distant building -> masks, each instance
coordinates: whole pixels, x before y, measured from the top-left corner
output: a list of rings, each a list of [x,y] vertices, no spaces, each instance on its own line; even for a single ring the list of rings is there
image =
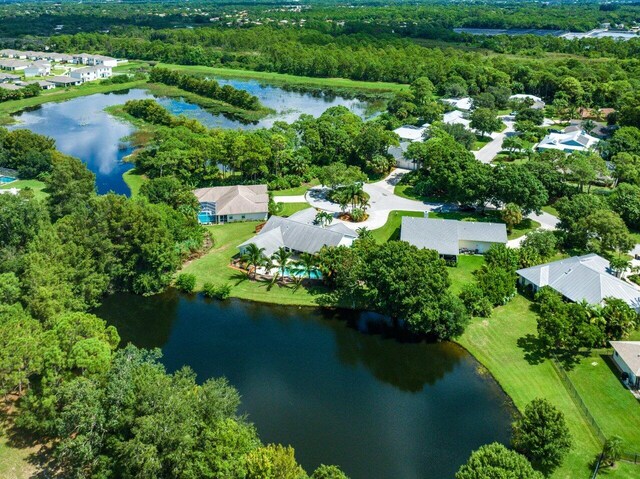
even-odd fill
[[[24,87],[19,85],[11,83],[0,83],[0,89],[2,89],[12,91],[16,91],[21,89]]]
[[[533,103],[531,107],[533,109],[543,109],[545,106],[545,102],[540,97],[532,95],[526,94],[516,94],[510,96],[509,100],[521,102],[527,100],[531,100]]]
[[[469,97],[465,97],[463,98],[455,98],[441,99],[442,102],[451,106],[457,109],[467,111],[471,110],[473,106],[473,100]]]
[[[65,87],[81,85],[82,81],[76,78],[73,78],[69,76],[56,76],[47,80],[52,83],[57,87]]]
[[[264,248],[264,256],[270,256],[281,247],[296,254],[304,253],[317,254],[324,246],[351,246],[357,237],[358,234],[341,224],[328,227],[323,227],[297,221],[293,218],[287,218],[272,216],[257,235],[238,246],[240,253],[244,253],[249,244],[254,244],[259,248]]]
[[[538,151],[553,150],[558,150],[563,151],[566,153],[572,153],[576,151],[587,151],[595,147],[599,140],[598,138],[588,134],[581,129],[575,131],[571,131],[566,133],[551,133],[544,137],[536,147]]]
[[[2,83],[11,82],[19,79],[21,77],[18,75],[0,72],[0,83]]]
[[[266,185],[235,185],[195,189],[193,192],[200,205],[199,222],[203,224],[214,224],[255,220],[262,221],[267,220],[269,199]]]
[[[111,67],[101,66],[90,66],[88,67],[80,68],[70,72],[70,76],[75,79],[79,80],[82,82],[94,81],[94,80],[110,78],[112,75],[112,71]]]
[[[24,74],[26,78],[38,76],[46,76],[50,75],[51,71],[51,64],[47,62],[43,61],[36,61],[28,66],[24,70]]]
[[[114,68],[118,64],[117,60],[114,58],[101,55],[95,55],[83,53],[79,54],[73,55],[73,63],[91,66],[101,66]]]
[[[395,158],[397,167],[408,169],[416,169],[417,165],[411,161],[405,159],[404,155],[410,143],[417,141],[423,141],[423,136],[430,126],[428,123],[421,126],[404,125],[392,131],[399,136],[400,142],[399,146],[390,146],[387,152]]]
[[[446,258],[456,258],[461,252],[484,253],[494,244],[507,244],[507,234],[505,224],[481,222],[471,222],[443,219],[437,219],[414,217],[402,217],[400,239],[420,248],[436,250],[440,255]]]
[[[42,88],[40,89],[46,90],[53,89],[57,86],[53,83],[48,81],[42,80],[38,80],[40,81],[22,81],[16,82],[14,83],[22,86],[26,86],[34,84],[36,84]]]
[[[463,112],[458,110],[456,110],[449,112],[445,113],[443,117],[443,123],[448,124],[459,124],[463,125],[466,129],[470,129],[470,121]]]
[[[0,69],[11,71],[20,71],[25,69],[31,64],[23,60],[15,59],[0,59]]]
[[[26,54],[20,51],[11,49],[2,49],[4,50],[0,50],[0,56],[5,58],[18,59],[27,59]]]
[[[613,360],[624,376],[626,375],[625,382],[631,389],[640,390],[640,341],[611,341],[609,345],[614,349]]]
[[[519,270],[517,272],[520,278],[519,282],[522,286],[531,287],[535,293],[542,287],[547,286],[553,289],[569,300],[575,302],[585,301],[593,305],[599,305],[608,297],[618,298],[624,301],[636,311],[640,311],[640,290],[614,275],[611,269],[609,261],[595,254],[587,254]]]

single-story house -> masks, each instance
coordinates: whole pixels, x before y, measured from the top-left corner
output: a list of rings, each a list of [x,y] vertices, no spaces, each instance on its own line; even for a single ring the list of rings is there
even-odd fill
[[[469,97],[462,98],[454,98],[442,99],[441,101],[457,109],[467,111],[471,110],[473,106],[473,100]]]
[[[423,136],[425,132],[429,128],[430,124],[425,124],[419,127],[411,125],[404,125],[392,131],[399,136],[400,140],[399,146],[390,146],[387,152],[392,155],[396,161],[396,166],[400,168],[411,169],[416,169],[417,165],[414,163],[404,158],[404,154],[407,150],[410,143],[417,141],[423,141]]]
[[[522,286],[531,287],[534,292],[545,286],[549,286],[570,301],[577,302],[585,301],[590,304],[595,305],[601,304],[605,298],[610,297],[621,299],[636,311],[640,311],[640,289],[615,276],[610,266],[609,261],[595,254],[587,254],[518,270],[519,282]]]
[[[199,221],[203,224],[213,224],[253,220],[262,221],[267,220],[269,199],[267,185],[241,185],[201,188],[193,191],[200,205]]]
[[[470,129],[470,120],[466,118],[464,112],[457,110],[445,113],[443,117],[443,122],[446,124],[459,124],[463,125],[466,129]]]
[[[48,81],[42,80],[38,80],[34,81],[19,81],[15,83],[22,86],[29,86],[27,85],[37,84],[41,89],[46,90],[53,89],[57,86],[55,84]]]
[[[539,97],[534,95],[524,94],[514,94],[509,97],[509,100],[521,102],[527,100],[531,100],[533,103],[531,107],[533,109],[543,109],[545,106],[545,102]]]
[[[0,50],[0,56],[4,57],[5,58],[22,59],[26,59],[27,58],[25,53],[17,50],[11,49],[2,49],[4,50]]]
[[[62,87],[75,86],[79,85],[83,82],[75,78],[72,78],[68,76],[56,76],[47,80],[57,86],[55,87]]]
[[[0,69],[11,71],[20,71],[25,69],[31,64],[28,62],[23,60],[15,59],[0,59]]]
[[[581,129],[576,131],[572,131],[565,133],[551,133],[544,137],[536,147],[538,151],[553,150],[558,150],[563,151],[566,153],[572,153],[576,151],[587,151],[595,147],[595,146],[600,140]]]
[[[51,71],[51,64],[47,62],[43,61],[36,61],[28,66],[28,67],[24,69],[24,73],[25,77],[46,76],[50,75]]]
[[[92,81],[100,79],[104,79],[112,77],[112,68],[104,66],[89,66],[87,67],[81,68],[74,70],[70,72],[70,76],[74,78],[83,82]]]
[[[413,217],[402,217],[400,239],[420,248],[436,250],[442,256],[448,258],[456,258],[462,252],[484,253],[494,244],[507,244],[507,233],[505,224],[482,222],[470,222],[454,220]]]
[[[356,233],[340,223],[326,227],[318,226],[297,221],[293,218],[271,216],[258,234],[238,246],[242,255],[249,244],[254,244],[259,248],[264,248],[264,256],[270,256],[281,247],[282,247],[296,254],[305,253],[316,254],[325,246],[351,246],[357,237]]]
[[[626,382],[629,387],[633,389],[640,389],[640,341],[611,341],[610,344],[614,350],[613,355],[613,360],[622,373],[626,373]]]
[[[8,90],[11,91],[15,91],[19,90],[23,88],[23,86],[17,84],[9,83],[0,83],[0,89]]]
[[[19,79],[20,77],[21,76],[7,73],[1,73],[0,71],[0,83],[9,82],[14,81]]]

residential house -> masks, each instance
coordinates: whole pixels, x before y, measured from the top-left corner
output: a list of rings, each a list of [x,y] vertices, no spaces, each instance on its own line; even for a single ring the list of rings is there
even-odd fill
[[[37,61],[30,64],[24,71],[25,78],[33,77],[38,76],[46,76],[50,75],[51,71],[51,64],[45,61]]]
[[[12,91],[16,91],[21,89],[24,87],[19,85],[11,83],[0,83],[0,89],[2,89]]]
[[[48,81],[42,80],[38,80],[40,81],[18,81],[14,83],[22,86],[26,86],[30,85],[35,84],[39,85],[41,89],[46,90],[54,89],[56,86],[55,84]]]
[[[593,305],[599,305],[608,297],[618,298],[624,301],[635,310],[640,312],[640,289],[615,276],[610,266],[609,261],[595,254],[587,254],[518,270],[519,282],[522,286],[531,288],[535,292],[545,286],[552,288],[570,301],[577,302],[585,301]]]
[[[113,68],[113,67],[117,66],[117,60],[111,57],[100,55],[95,55],[83,53],[79,54],[73,55],[73,63],[91,66],[101,66]]]
[[[272,216],[263,227],[258,234],[238,246],[240,253],[244,253],[249,244],[254,244],[259,248],[264,248],[264,256],[270,256],[281,247],[296,254],[306,253],[317,254],[324,246],[351,246],[357,237],[358,234],[341,224],[324,227],[297,221],[293,218],[288,218]]]
[[[451,106],[457,109],[467,111],[471,110],[473,106],[473,100],[469,97],[465,97],[463,98],[449,98],[441,100],[442,102]]]
[[[25,69],[31,64],[23,60],[15,59],[0,59],[0,69],[11,71],[20,71]]]
[[[80,68],[70,72],[70,76],[75,79],[79,80],[82,82],[94,81],[94,80],[110,78],[112,75],[112,71],[111,67],[99,66],[90,66],[88,67]]]
[[[539,110],[545,108],[545,102],[540,97],[532,95],[526,94],[516,94],[510,96],[508,100],[521,102],[526,100],[530,100],[533,102],[530,108]]]
[[[241,185],[201,188],[193,191],[200,205],[199,222],[203,224],[214,224],[254,220],[263,221],[267,219],[269,199],[267,185]]]
[[[81,80],[67,76],[56,76],[47,80],[52,83],[57,87],[63,87],[76,86],[81,84],[82,82]]]
[[[599,139],[587,133],[584,130],[580,129],[575,131],[571,131],[564,133],[551,133],[544,137],[536,147],[538,151],[553,150],[558,150],[563,151],[566,153],[572,153],[576,151],[584,152],[593,149],[599,141]]]
[[[428,123],[421,126],[404,125],[392,131],[399,136],[400,142],[399,146],[390,146],[387,152],[395,158],[397,168],[415,169],[419,166],[413,162],[405,159],[404,155],[410,143],[417,141],[423,141],[423,136],[430,126]]]
[[[7,73],[4,73],[0,72],[0,83],[2,83],[11,82],[19,79],[21,77],[18,75],[11,74]]]
[[[20,51],[11,49],[2,49],[4,50],[0,50],[0,56],[5,57],[3,58],[20,59],[26,59],[26,54]]]
[[[412,217],[402,217],[400,239],[420,248],[432,249],[437,251],[442,256],[449,259],[456,259],[459,254],[467,252],[479,254],[485,253],[493,244],[507,244],[507,233],[505,224],[482,222],[468,222],[455,220]]]
[[[620,370],[627,385],[632,389],[640,390],[640,341],[611,341],[610,344],[614,350],[613,355],[613,361]]]
[[[456,110],[449,112],[445,113],[443,117],[443,123],[448,124],[459,124],[463,125],[466,129],[470,129],[470,121],[463,112],[458,110]]]

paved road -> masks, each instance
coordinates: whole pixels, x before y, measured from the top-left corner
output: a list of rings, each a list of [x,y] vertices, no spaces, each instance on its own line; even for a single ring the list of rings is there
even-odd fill
[[[366,227],[371,230],[382,227],[387,221],[389,213],[394,210],[421,211],[430,211],[441,204],[435,203],[429,203],[403,198],[394,194],[394,188],[400,180],[409,170],[396,168],[389,176],[379,182],[366,184],[363,187],[364,191],[370,195],[370,205],[367,211],[369,215],[368,220],[358,223],[345,222],[337,219],[334,221],[340,221],[350,228],[355,230],[361,227]],[[335,213],[340,212],[340,206],[326,199],[327,189],[319,185],[309,190],[306,195],[306,199],[313,207]]]
[[[503,119],[503,121],[506,126],[505,130],[499,133],[491,135],[493,140],[485,145],[484,147],[477,151],[473,152],[474,156],[483,163],[489,164],[502,150],[502,143],[506,137],[514,134],[514,125],[513,121]]]

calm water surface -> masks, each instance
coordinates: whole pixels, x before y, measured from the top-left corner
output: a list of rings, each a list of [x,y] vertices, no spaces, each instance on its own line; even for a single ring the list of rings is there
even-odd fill
[[[256,425],[263,441],[291,444],[299,461],[309,472],[320,464],[339,464],[352,479],[450,479],[474,448],[493,441],[507,442],[509,437],[510,409],[507,398],[492,379],[479,373],[478,364],[465,350],[451,343],[433,344],[402,343],[366,332],[380,320],[374,314],[272,306],[236,300],[220,302],[170,293],[148,298],[120,294],[110,297],[97,313],[119,329],[124,344],[131,342],[142,347],[163,349],[165,366],[172,372],[186,364],[194,369],[201,381],[211,377],[226,376],[242,395],[242,409]]]
[[[134,131],[132,126],[111,116],[103,110],[107,107],[124,103],[128,100],[154,98],[149,92],[142,89],[132,89],[123,91],[80,97],[59,103],[47,103],[29,110],[25,110],[15,115],[19,123],[11,128],[27,128],[37,133],[49,136],[56,140],[57,148],[64,153],[80,158],[95,173],[98,192],[102,194],[112,191],[127,196],[130,192],[121,175],[134,166],[121,160],[133,150],[120,140]],[[302,113],[318,116],[331,106],[343,105],[362,117],[367,116],[368,104],[359,100],[318,93],[291,92],[278,87],[265,85],[253,80],[220,80],[220,84],[231,84],[237,88],[244,89],[258,96],[264,104],[277,112],[253,124],[248,124],[206,111],[200,107],[182,100],[163,97],[156,98],[158,102],[177,115],[181,114],[198,120],[209,127],[251,129],[263,127],[270,128],[277,119],[293,123]]]

